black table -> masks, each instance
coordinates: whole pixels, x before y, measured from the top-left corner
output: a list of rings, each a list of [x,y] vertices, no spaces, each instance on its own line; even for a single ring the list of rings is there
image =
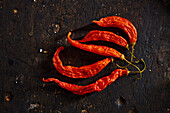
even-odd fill
[[[120,113],[163,113],[170,112],[170,74],[169,60],[170,54],[169,44],[170,30],[170,17],[169,13],[170,7],[168,0],[99,0],[31,0],[1,0],[0,5],[0,61],[0,113]],[[120,78],[106,88],[102,91],[97,93],[93,93],[81,96],[75,95],[61,88],[56,83],[43,83],[42,78],[56,77],[60,80],[81,85],[91,84],[101,77],[109,75],[116,67],[111,63],[98,74],[94,77],[86,79],[73,79],[62,76],[55,68],[52,63],[52,57],[58,47],[62,45],[66,48],[61,52],[60,57],[64,65],[81,66],[91,64],[106,57],[87,52],[73,47],[67,42],[66,38],[69,31],[73,31],[72,39],[81,39],[90,31],[96,29],[112,31],[128,39],[127,35],[122,30],[115,28],[101,28],[95,24],[91,24],[92,20],[99,20],[100,18],[112,15],[124,17],[132,22],[138,31],[138,38],[134,53],[137,57],[142,58],[146,61],[147,67],[143,74],[143,78],[139,80],[135,79],[138,75],[133,76],[133,74]],[[92,42],[90,43],[105,45],[116,49],[129,56],[128,52],[123,48],[112,43],[104,42]],[[127,64],[124,62],[116,59],[116,62],[122,65]],[[136,70],[132,67],[128,68],[132,70]],[[142,68],[141,63],[138,67]]]

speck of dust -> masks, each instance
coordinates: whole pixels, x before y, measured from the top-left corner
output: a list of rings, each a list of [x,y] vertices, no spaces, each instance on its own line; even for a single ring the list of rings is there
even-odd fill
[[[45,7],[45,5],[42,6]]]
[[[29,110],[39,107],[39,104],[35,103],[37,104],[30,104],[30,107],[27,109]]]
[[[151,72],[151,69],[148,70]]]
[[[59,32],[60,28],[60,27],[57,23],[55,26],[53,25],[51,25],[55,27],[53,29],[54,34],[55,33]]]
[[[15,9],[13,10],[14,14],[17,14],[19,12],[17,11],[19,10]]]
[[[43,51],[43,49],[40,49],[39,52],[42,53]]]
[[[87,113],[87,111],[85,110],[81,110],[81,113]]]

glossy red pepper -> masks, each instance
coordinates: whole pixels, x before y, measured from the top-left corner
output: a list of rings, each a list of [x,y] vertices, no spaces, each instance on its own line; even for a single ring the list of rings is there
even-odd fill
[[[118,35],[114,34],[116,33],[106,31],[92,30],[94,31],[90,31],[82,40],[77,40],[80,42],[96,41],[97,41],[101,40],[99,41],[105,41],[112,42],[126,48],[128,48],[128,44],[126,40],[122,37]]]
[[[63,66],[62,62],[59,57],[59,52],[65,48],[62,46],[58,48],[53,58],[53,63],[58,72],[59,72],[64,75],[71,78],[88,78],[93,76],[100,72],[105,66],[113,60],[113,58],[111,61],[111,58],[107,58],[103,60],[97,62],[90,65],[83,66],[79,67],[69,66]]]
[[[75,94],[79,95],[83,95],[89,93],[102,91],[105,88],[116,80],[117,78],[128,75],[129,71],[126,69],[117,69],[115,70],[109,75],[101,78],[94,83],[84,86],[79,86],[74,84],[66,83],[68,82],[63,82],[57,79],[53,78],[44,79],[43,77],[43,80],[44,82],[48,82],[53,81],[59,85],[61,87]]]
[[[98,21],[92,21],[92,23],[95,23],[99,25],[99,26],[106,27],[115,27],[120,28],[126,32],[129,37],[129,41],[131,46],[134,46],[136,44],[137,38],[137,31],[133,24],[128,20],[124,18],[115,16],[110,16],[108,17],[102,18]]]

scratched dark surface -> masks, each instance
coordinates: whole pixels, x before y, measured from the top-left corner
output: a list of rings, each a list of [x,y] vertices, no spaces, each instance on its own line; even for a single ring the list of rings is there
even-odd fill
[[[170,112],[170,66],[169,62],[170,54],[169,44],[170,36],[170,16],[169,12],[170,8],[170,2],[167,0],[86,0],[37,0],[1,0],[0,3],[0,82],[0,113],[166,113]],[[126,34],[122,30],[114,28],[102,28],[90,22],[93,20],[98,20],[103,17],[110,16],[112,15],[121,16],[131,21],[137,29],[138,33],[138,39],[134,54],[138,57],[142,58],[146,61],[147,67],[141,80],[136,80],[137,75],[132,75],[120,78],[113,83],[101,92],[89,94],[82,96],[75,95],[61,88],[56,83],[43,83],[41,78],[55,77],[66,82],[84,85],[92,83],[103,76],[107,76],[110,72],[116,68],[115,65],[110,64],[94,77],[87,79],[71,79],[63,76],[56,71],[52,63],[52,58],[54,53],[59,46],[63,45],[66,48],[61,52],[60,57],[64,64],[65,65],[83,66],[84,65],[91,64],[106,57],[83,51],[73,47],[65,40],[68,32],[73,31],[72,39],[80,39],[87,34],[90,30],[99,29],[112,31],[128,39]],[[101,42],[93,42],[96,44],[101,44],[117,49],[126,55],[129,55],[126,50],[111,43]],[[125,62],[115,59],[120,64],[125,65]],[[135,70],[132,66],[130,70]],[[142,65],[137,65],[141,68],[142,68]]]

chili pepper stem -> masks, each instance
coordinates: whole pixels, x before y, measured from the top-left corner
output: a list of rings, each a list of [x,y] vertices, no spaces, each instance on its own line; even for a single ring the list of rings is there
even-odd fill
[[[127,44],[125,48],[129,50],[129,44]]]
[[[133,55],[133,51],[134,45],[132,47],[132,52],[130,51],[128,45],[126,47],[130,53],[131,54],[130,61],[131,62],[135,63],[139,63],[139,59]],[[125,66],[120,66],[121,68],[126,68],[131,64],[129,64]],[[137,60],[138,61],[133,61],[133,58]],[[119,67],[119,66],[118,66],[118,67]]]
[[[129,49],[128,47],[128,50],[131,55],[131,62],[138,63],[139,63],[139,59],[133,55],[133,54]],[[137,60],[138,61],[133,61],[133,58]]]
[[[140,60],[144,63],[144,67],[141,71],[141,73],[146,69],[146,64],[144,60],[142,59]],[[140,73],[139,71],[128,71],[128,75],[130,73]],[[140,75],[141,76],[136,79],[141,79],[143,77]]]
[[[140,74],[140,78],[142,75],[142,73],[140,69],[138,68],[140,67],[138,67],[127,60],[123,54],[122,53],[121,59],[127,62],[127,64],[128,62],[130,66],[131,65],[135,67],[138,71]],[[123,68],[117,64],[116,64],[119,68]]]
[[[111,60],[112,64],[114,61],[114,59],[112,57]]]

